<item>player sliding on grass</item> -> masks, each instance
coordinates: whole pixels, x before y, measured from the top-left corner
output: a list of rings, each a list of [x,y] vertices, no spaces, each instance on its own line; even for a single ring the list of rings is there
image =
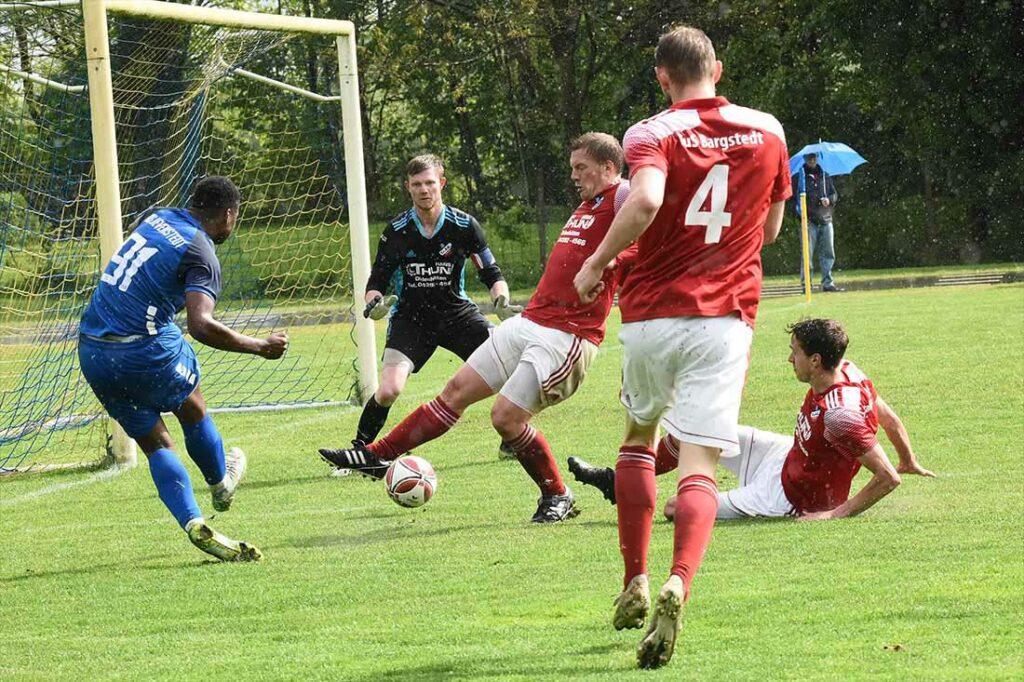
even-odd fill
[[[194,497],[189,476],[174,451],[174,445],[160,412],[173,412],[182,427],[187,451],[210,486],[215,511],[227,511],[246,468],[245,454],[237,447],[225,454],[220,435],[207,411],[200,387],[200,371],[195,352],[174,322],[174,315],[185,306],[189,333],[201,343],[222,350],[259,355],[270,360],[280,358],[288,347],[287,334],[277,332],[262,340],[238,334],[212,318],[212,313],[221,289],[221,268],[213,246],[224,242],[234,229],[240,205],[240,192],[227,177],[206,177],[197,183],[188,209],[164,208],[148,213],[107,266],[81,320],[78,351],[82,373],[105,409],[144,450],[159,496],[196,547],[224,561],[260,560],[261,554],[254,546],[222,536],[207,525]]]
[[[488,289],[499,319],[507,319],[522,309],[509,304],[509,290],[487,244],[482,228],[475,218],[442,202],[442,191],[446,184],[443,162],[433,154],[412,158],[407,164],[405,185],[414,205],[391,222],[381,235],[375,261],[367,284],[365,316],[378,321],[391,313],[379,387],[363,408],[353,445],[361,445],[374,441],[386,422],[390,408],[404,389],[410,373],[419,372],[439,345],[465,360],[488,338],[492,326],[467,297],[463,288],[463,269],[467,256],[476,265],[479,279]],[[390,284],[394,284],[394,294],[384,297]]]
[[[578,389],[603,337],[617,281],[627,264],[628,253],[610,255],[601,271],[595,299],[582,305],[572,286],[572,276],[599,243],[628,193],[628,184],[621,180],[622,149],[614,137],[601,133],[587,133],[573,143],[570,159],[573,179],[583,200],[565,225],[551,253],[538,287],[522,314],[503,322],[485,343],[478,348],[433,401],[419,407],[384,438],[365,447],[340,450],[320,449],[321,455],[335,466],[355,469],[378,478],[384,474],[389,461],[449,431],[470,405],[498,393],[491,412],[492,424],[541,491],[541,497],[532,521],[542,523],[558,522],[577,514],[572,493],[564,484],[546,438],[528,423],[535,414],[570,397]]]
[[[832,320],[810,319],[791,325],[790,360],[797,379],[811,386],[800,409],[794,436],[759,431],[748,426],[739,427],[740,456],[723,460],[723,464],[739,478],[739,487],[718,494],[717,519],[795,516],[802,520],[834,519],[854,516],[868,509],[898,485],[900,473],[935,476],[918,463],[902,421],[883,399],[878,396],[872,383],[852,362],[843,359],[849,338],[840,324]],[[609,468],[592,467],[578,458],[570,458],[569,467],[578,481],[598,488],[610,502],[615,503],[615,472]],[[656,475],[676,469],[679,443],[669,434],[660,441],[656,461]],[[875,437],[880,424],[898,454],[899,464],[893,468]],[[853,498],[849,498],[852,482],[862,465],[871,471],[873,476]],[[676,499],[672,496],[665,505],[665,517],[674,519]]]
[[[627,427],[616,465],[616,491],[620,549],[624,560],[624,589],[615,603],[614,627],[641,627],[650,606],[647,559],[655,502],[655,442],[659,421],[680,441],[679,476],[676,520],[671,575],[659,593],[656,611],[636,653],[640,668],[657,668],[670,660],[681,622],[683,604],[710,540],[717,507],[716,467],[720,453],[730,457],[738,452],[737,422],[752,333],[761,287],[761,247],[777,238],[785,201],[791,194],[787,154],[782,127],[772,115],[735,105],[714,94],[723,69],[706,34],[694,28],[679,26],[660,37],[655,53],[656,77],[673,104],[664,112],[631,126],[624,139],[625,157],[631,171],[631,194],[603,241],[575,278],[575,288],[583,301],[590,300],[606,260],[638,238],[637,265],[624,283],[620,304],[624,353],[622,400],[627,409]]]

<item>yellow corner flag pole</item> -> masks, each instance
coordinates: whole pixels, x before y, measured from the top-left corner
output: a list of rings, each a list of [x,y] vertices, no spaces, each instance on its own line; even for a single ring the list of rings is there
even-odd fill
[[[801,224],[802,258],[802,265],[804,277],[804,283],[806,302],[811,303],[811,283],[810,260],[809,235],[807,212],[806,192],[800,192]]]

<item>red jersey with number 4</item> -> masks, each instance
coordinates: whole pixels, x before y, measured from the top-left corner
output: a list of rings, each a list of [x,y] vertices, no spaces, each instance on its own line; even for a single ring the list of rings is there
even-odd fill
[[[763,230],[770,204],[786,200],[792,193],[783,128],[772,115],[732,104],[722,97],[680,101],[660,114],[631,126],[624,138],[625,157],[632,175],[645,166],[657,168],[666,174],[664,204],[639,240],[638,261],[619,298],[623,322],[682,316],[716,317],[736,314],[753,327],[761,291]]]
[[[591,200],[581,203],[566,223],[550,253],[542,278],[523,313],[523,317],[543,326],[571,333],[597,345],[601,343],[605,334],[605,322],[611,308],[616,288],[631,265],[636,252],[634,247],[625,250],[616,259],[616,268],[605,270],[602,277],[605,287],[601,294],[590,304],[581,303],[572,281],[585,260],[594,253],[606,234],[616,213],[628,195],[629,182],[619,182],[608,187]]]
[[[852,482],[861,466],[858,458],[877,444],[876,436],[879,424],[876,404],[877,394],[871,381],[852,362],[843,360],[840,367],[842,379],[820,395],[810,389],[798,415],[793,447],[787,456],[781,475],[784,492],[797,513],[831,510],[848,500]]]

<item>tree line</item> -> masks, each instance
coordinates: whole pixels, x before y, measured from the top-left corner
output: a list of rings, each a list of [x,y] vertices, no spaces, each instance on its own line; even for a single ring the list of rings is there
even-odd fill
[[[500,224],[545,221],[547,207],[574,204],[566,162],[567,141],[588,129],[622,135],[630,124],[666,106],[652,73],[654,44],[665,27],[681,22],[701,27],[711,37],[726,68],[718,92],[738,103],[772,112],[784,125],[791,153],[819,139],[846,141],[870,161],[838,184],[842,195],[835,219],[845,265],[903,265],[1022,258],[1024,246],[1018,227],[1024,193],[1024,4],[1008,0],[980,3],[964,0],[876,1],[869,12],[859,0],[742,0],[703,2],[672,0],[429,0],[277,0],[278,11],[351,19],[358,33],[368,191],[375,213],[382,217],[404,205],[399,185],[402,163],[415,152],[432,151],[444,156],[452,169],[454,198],[474,211],[517,218]]]
[[[837,182],[840,193],[836,222],[840,266],[893,266],[1024,258],[1024,242],[1017,228],[1024,194],[1024,3],[1007,0],[876,0],[868,12],[860,0],[176,0],[187,3],[352,20],[357,32],[366,182],[372,218],[385,219],[408,205],[401,186],[403,163],[413,155],[431,151],[445,158],[449,169],[449,201],[475,213],[507,237],[545,231],[545,243],[577,200],[568,178],[567,143],[582,132],[598,129],[621,137],[629,125],[667,106],[653,76],[653,47],[662,30],[678,22],[698,26],[710,35],[726,68],[718,92],[739,104],[770,111],[783,123],[791,153],[820,139],[846,142],[870,161]],[[264,71],[319,92],[336,91],[337,56],[298,42],[285,59],[259,64]],[[337,160],[340,122],[334,107],[284,105],[257,123],[269,133],[277,125],[328,126],[335,149],[323,151]],[[785,240],[768,258],[769,270],[796,269],[796,240]],[[138,45],[147,45],[146,32],[163,29],[128,23]],[[225,116],[217,124],[230,137],[227,127],[254,123]],[[181,68],[167,49],[167,72]],[[68,60],[67,70],[82,76],[85,68]],[[247,83],[231,85],[244,98]]]

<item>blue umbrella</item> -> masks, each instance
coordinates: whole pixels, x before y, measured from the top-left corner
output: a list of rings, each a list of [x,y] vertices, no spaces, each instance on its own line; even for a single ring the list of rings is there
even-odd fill
[[[815,144],[807,145],[791,157],[789,163],[791,175],[798,173],[804,164],[803,157],[809,154],[816,154],[818,158],[818,163],[825,172],[833,176],[851,173],[858,166],[867,162],[856,151],[843,143],[831,142],[820,142]]]

